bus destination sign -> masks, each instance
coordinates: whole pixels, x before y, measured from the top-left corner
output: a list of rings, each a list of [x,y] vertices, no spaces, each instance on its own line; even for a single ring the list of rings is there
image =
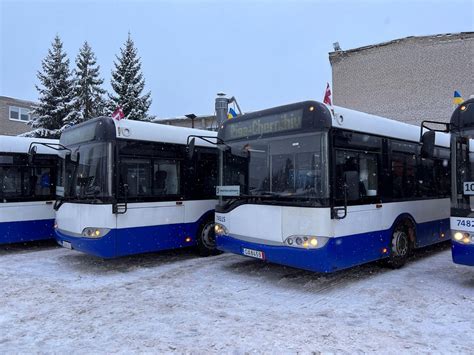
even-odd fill
[[[253,119],[239,121],[238,117],[227,124],[225,131],[225,135],[226,139],[237,139],[249,136],[254,136],[266,134],[271,134],[300,129],[302,129],[303,109],[289,111]]]

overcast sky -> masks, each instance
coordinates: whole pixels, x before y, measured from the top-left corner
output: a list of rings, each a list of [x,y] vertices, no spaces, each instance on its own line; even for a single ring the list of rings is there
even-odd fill
[[[110,89],[110,74],[115,57],[130,31],[142,60],[142,67],[146,81],[146,90],[151,90],[153,102],[149,113],[162,117],[171,117],[191,113],[202,114],[213,113],[215,94],[220,91],[236,96],[243,110],[254,110],[307,99],[322,100],[326,83],[331,81],[331,70],[328,58],[333,42],[338,41],[344,50],[403,37],[465,31],[474,31],[474,0],[420,1],[224,1],[44,1],[0,0],[0,95],[32,100],[36,100],[38,96],[34,85],[38,83],[36,73],[55,35],[60,34],[72,64],[83,41],[88,40],[97,56],[106,90]]]

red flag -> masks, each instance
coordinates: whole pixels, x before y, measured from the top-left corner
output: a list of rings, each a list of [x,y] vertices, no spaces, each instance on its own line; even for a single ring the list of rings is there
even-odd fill
[[[113,113],[112,116],[113,119],[120,120],[124,118],[125,116],[121,107],[119,105]]]
[[[332,94],[331,92],[329,83],[327,83],[327,85],[324,97],[323,102],[324,103],[328,105],[332,106],[331,95]]]

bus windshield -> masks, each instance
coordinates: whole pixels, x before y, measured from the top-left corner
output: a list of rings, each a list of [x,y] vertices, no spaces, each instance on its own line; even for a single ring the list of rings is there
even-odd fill
[[[95,142],[78,145],[75,147],[71,147],[71,156],[63,158],[61,162],[61,176],[58,180],[58,196],[64,199],[94,201],[99,202],[112,196],[112,184],[111,143],[103,142]]]
[[[451,150],[453,159],[452,170],[452,215],[458,217],[474,216],[474,178],[474,103],[471,98],[455,109],[451,118]]]
[[[458,134],[454,133],[452,138],[455,148],[456,178],[452,180],[454,185],[453,192],[454,195],[452,199],[453,204],[453,208],[466,211],[462,214],[468,214],[474,211],[474,141],[474,130],[465,131]]]
[[[236,192],[221,198],[221,203],[227,205],[238,197],[251,198],[259,198],[265,201],[283,201],[313,205],[322,205],[322,201],[329,198],[327,155],[327,132],[314,132],[309,134],[250,140],[239,142],[231,142],[221,146],[221,155],[222,163],[220,174],[220,186],[232,186]]]

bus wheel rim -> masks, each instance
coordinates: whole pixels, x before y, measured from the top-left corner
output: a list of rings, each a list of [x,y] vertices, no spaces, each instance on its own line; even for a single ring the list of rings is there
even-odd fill
[[[398,256],[405,256],[408,252],[408,240],[407,235],[403,232],[397,232],[395,235],[394,241],[394,245],[395,251]]]
[[[201,233],[201,238],[203,245],[207,248],[211,249],[215,248],[215,237],[213,234],[214,223],[207,223],[204,227]]]

